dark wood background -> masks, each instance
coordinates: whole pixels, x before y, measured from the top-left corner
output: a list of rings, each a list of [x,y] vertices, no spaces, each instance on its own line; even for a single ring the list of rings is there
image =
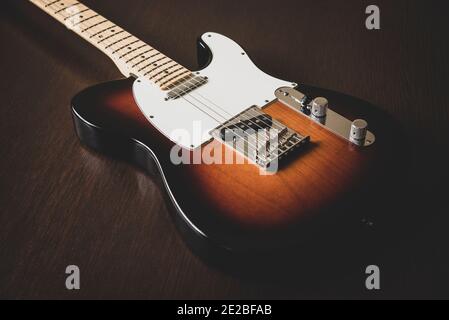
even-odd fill
[[[221,32],[244,46],[257,65],[273,75],[350,94],[373,102],[398,119],[411,142],[412,168],[401,192],[409,194],[404,220],[396,231],[397,237],[373,263],[381,265],[381,292],[368,292],[364,287],[364,265],[353,265],[351,272],[340,274],[329,264],[323,274],[305,275],[309,280],[292,286],[233,275],[204,263],[188,250],[173,225],[157,184],[142,172],[126,164],[103,157],[80,146],[73,130],[69,106],[70,98],[84,87],[122,77],[111,62],[100,53],[26,1],[7,1],[1,11],[0,90],[0,298],[331,298],[410,298],[449,297],[449,239],[447,195],[449,131],[448,11],[444,1],[374,1],[381,9],[381,31],[368,31],[365,27],[365,9],[372,1],[225,1],[129,0],[125,1],[85,0],[88,5],[189,68],[196,68],[196,38],[205,31]],[[65,266],[76,263],[81,269],[81,291],[65,290]]]

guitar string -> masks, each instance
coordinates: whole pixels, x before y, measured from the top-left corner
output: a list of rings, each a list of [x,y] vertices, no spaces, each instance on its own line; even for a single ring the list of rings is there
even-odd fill
[[[67,12],[64,8],[61,10],[56,10],[55,14],[59,14],[65,20],[68,18],[75,17],[81,13],[69,15],[67,16],[63,14]],[[220,117],[222,117],[225,121],[228,120],[228,117],[221,114],[209,106],[196,99],[192,95],[192,97],[203,105],[211,111],[215,113]],[[188,101],[195,107],[220,124],[223,122],[216,119],[216,118],[193,103]],[[52,9],[60,8],[57,3],[51,2],[43,2],[45,7]],[[78,2],[74,2],[73,4],[68,5],[68,7],[72,7],[81,5],[85,8],[79,10],[88,10],[93,12],[94,11],[83,4]],[[182,82],[181,86],[182,84],[186,89],[186,90],[182,90],[183,96],[185,95],[187,90],[189,87],[184,84],[187,83],[195,85],[198,84],[190,82],[195,79],[190,79],[190,80]],[[108,28],[116,28],[121,29],[126,32],[124,29],[118,26],[111,22],[114,25]],[[81,21],[76,25],[91,27],[90,25],[86,25]],[[108,45],[112,43],[106,39],[101,41]],[[91,32],[85,31],[88,36],[92,36],[99,33],[92,34]],[[145,45],[153,49],[152,47],[147,45],[146,43],[139,39],[137,39]],[[177,84],[173,84],[168,87],[173,89]],[[252,122],[261,129],[263,128],[249,119]],[[227,113],[232,116],[232,115],[223,109],[224,108],[218,107]],[[166,58],[172,61],[174,61],[167,57]],[[114,50],[112,47],[110,51]],[[103,49],[107,51],[107,48]],[[268,123],[265,124],[269,125]]]
[[[276,158],[278,158],[284,154],[290,149],[295,145],[291,145],[289,146],[284,150],[282,146],[277,145],[276,150]],[[302,139],[302,138],[297,135],[293,135],[289,138],[288,142],[289,141],[299,143]],[[268,123],[263,120],[260,121],[264,122],[268,127],[271,127],[273,123],[274,124],[281,130],[278,130],[277,133],[281,132],[282,129],[276,122],[275,118],[273,121],[272,119],[272,124]],[[247,118],[246,120],[251,122],[263,130],[265,130],[265,129],[255,122],[250,119],[252,118]],[[255,146],[251,144],[250,144],[247,139],[248,146],[249,145],[256,150],[259,150],[257,145]],[[253,130],[251,126],[244,124],[243,125]],[[267,133],[265,133],[266,138],[264,139],[266,140],[271,138],[272,137],[267,137]],[[269,150],[269,155],[273,154],[273,150]],[[257,117],[258,115],[260,115],[255,112],[252,114]],[[252,109],[248,109],[244,112],[252,113],[249,111]],[[238,137],[243,139],[245,138],[241,136],[237,134],[236,134]],[[201,104],[202,102],[197,99]],[[208,98],[203,97],[206,99]]]
[[[69,18],[76,18],[77,15],[81,15],[81,12],[77,14],[70,14],[63,7],[62,12],[58,4],[65,4],[67,3],[59,2],[55,3],[41,0],[41,4],[43,4],[45,8],[50,8],[47,10],[52,10],[54,15],[59,15],[65,21]],[[186,90],[181,90],[182,96],[184,100],[190,104],[195,108],[199,110],[215,121],[220,125],[223,121],[217,119],[212,115],[185,97]],[[77,22],[77,26],[84,29],[85,34],[91,38],[97,33],[92,34],[89,30],[90,30],[91,25],[87,25],[82,21]],[[84,10],[95,12],[83,4],[75,2],[68,5],[68,7],[73,7],[82,6],[82,8],[76,8],[81,11]],[[106,46],[103,50],[112,52],[114,49],[112,46],[110,50],[106,47],[112,43],[112,42],[107,39],[102,40]],[[208,109],[214,112],[225,120],[227,119],[224,116],[219,114],[219,113],[203,103]],[[125,30],[111,22],[113,25],[108,28],[120,29]],[[257,148],[257,146],[251,145],[252,148]],[[237,134],[236,134],[240,138],[245,138]],[[140,40],[144,45],[148,45]],[[100,34],[104,32],[100,31]]]
[[[63,14],[67,13],[66,9],[62,9],[57,5],[61,3],[48,2],[44,2],[45,6],[51,9],[59,9],[53,14],[58,14],[66,20],[68,18],[75,17],[82,13],[65,15]],[[195,99],[211,111],[219,116],[225,120],[226,120],[230,117],[224,116],[212,108],[208,105],[203,103],[197,99]],[[81,5],[84,7],[77,10],[86,10],[93,11],[83,4],[78,2],[73,3],[68,5],[68,7],[75,7]],[[199,84],[190,82],[195,79],[193,78],[190,80],[182,83],[186,90],[180,91],[185,94],[188,88],[188,87],[184,85],[186,83],[195,85]],[[217,122],[221,124],[223,121],[218,120],[210,114],[202,109],[202,111],[210,117],[211,117]],[[122,29],[124,31],[124,29],[118,26],[113,23],[113,25],[107,29],[114,28]],[[111,42],[106,39],[102,40],[106,45],[111,44]],[[86,30],[86,34],[90,36],[96,35],[97,33],[92,34],[92,33]],[[86,25],[82,21],[77,24],[82,26],[91,27]],[[250,121],[261,129],[263,129],[262,127],[252,121]],[[232,115],[223,109],[224,108],[218,107],[223,111],[227,113],[232,116]],[[146,43],[139,39],[140,42],[149,47]],[[173,84],[168,87],[172,88],[176,86],[176,84]],[[198,105],[193,104],[197,109]],[[115,50],[112,47],[110,51]],[[53,3],[49,6],[46,6],[51,3]],[[103,49],[107,51],[107,48]],[[61,4],[66,4],[65,2]],[[167,57],[167,59],[172,60]],[[269,125],[268,123],[265,124]]]
[[[191,97],[203,105],[211,111],[215,113],[226,121],[228,121],[228,117],[222,115],[208,105],[201,101],[197,98],[191,93],[187,93],[187,90],[191,88],[185,83],[196,85],[199,83],[192,82],[196,80],[193,76],[189,80],[185,81],[180,84],[187,89],[180,92],[183,93],[182,98],[190,104],[208,116],[221,125],[222,121],[218,120],[213,116],[200,107],[196,104],[184,98],[186,95]],[[63,13],[67,12],[64,8],[62,11],[58,10],[53,14],[59,14],[64,20],[64,21],[68,18],[74,17],[77,15],[81,14],[81,12],[77,14],[66,16]],[[226,113],[230,116],[234,116],[233,115],[209,99],[198,93],[203,99],[207,100]],[[56,9],[55,6],[59,9],[57,3],[49,5],[52,2],[45,2],[41,0],[45,6],[50,8],[48,9]],[[81,5],[86,7],[80,10],[87,10],[95,12],[83,4],[75,2],[67,7],[71,7]],[[252,123],[257,127],[263,130],[265,129],[257,123],[250,118],[246,119],[246,120]],[[111,22],[114,25],[107,28],[117,28],[122,30],[126,32],[124,29],[118,26]],[[80,26],[91,27],[90,25],[86,25],[81,21],[76,24]],[[90,32],[86,31],[84,32],[92,38],[95,35]],[[156,50],[141,40],[136,38],[139,41],[143,43],[143,45],[148,46],[154,50]],[[169,89],[179,86],[175,84],[172,84],[168,86]],[[108,45],[112,44],[106,39],[101,41]],[[268,126],[272,126],[264,120],[259,120]],[[250,129],[254,129],[252,127],[244,123],[242,124]],[[273,123],[279,128],[280,128],[275,121],[271,123]],[[247,113],[251,113],[251,109],[247,109]],[[244,137],[234,133],[237,136],[244,139]],[[252,115],[257,116],[258,114],[254,112]],[[253,148],[257,149],[257,146],[252,145]],[[172,60],[164,55],[167,59]],[[295,138],[300,139],[298,137],[294,136]],[[112,47],[110,51],[114,50]],[[107,48],[103,49],[107,51]],[[105,31],[100,31],[101,33]],[[131,34],[128,35],[132,36]]]
[[[72,15],[65,15],[66,11],[64,9],[61,11],[55,9],[60,9],[57,2],[52,4],[52,0],[48,1],[49,0],[40,0],[40,2],[44,4],[45,8],[56,10],[53,14],[60,15],[64,20]],[[223,121],[217,119],[212,115],[203,109],[191,102],[185,99],[196,108],[218,123],[222,123]],[[106,46],[103,50],[108,51],[113,55],[114,48],[110,47],[112,49],[105,48],[113,43],[107,39],[101,41],[106,44]],[[78,2],[79,3],[75,3],[68,6],[71,7],[81,5],[87,9],[93,12],[95,12],[83,4]],[[92,26],[87,25],[82,22],[78,22],[77,26],[88,28]],[[225,119],[225,117],[209,107],[207,108],[214,112],[218,115]],[[140,39],[137,39],[145,45],[159,52],[159,51],[153,48]],[[87,35],[92,37],[96,33],[93,34],[89,31],[84,31]],[[111,22],[114,28],[125,30]],[[167,88],[172,89],[177,85],[171,85]],[[185,94],[187,90],[182,90],[181,93]],[[164,55],[168,59],[174,62],[174,61]],[[149,77],[150,81],[154,81]],[[75,17],[77,14],[71,16]]]
[[[185,85],[185,83],[190,83],[191,85],[194,78],[187,81],[181,83],[187,89],[182,91],[184,100],[208,116],[221,125],[222,121],[217,120],[216,118],[194,103],[185,98],[186,92],[190,88]],[[211,111],[215,113],[226,121],[228,120],[228,117],[221,115],[216,111],[212,108],[203,102],[196,98],[191,94],[187,94],[203,105]],[[67,18],[74,17],[80,13],[73,15],[66,16],[63,14],[67,11],[64,9],[58,10],[53,14],[59,14],[66,20]],[[67,7],[71,7],[81,5],[84,7],[83,10],[93,11],[83,4],[75,2]],[[265,129],[250,118],[246,120],[253,124],[257,127],[263,130]],[[212,103],[223,111],[227,113],[231,116],[231,114],[210,100],[202,96],[204,100],[205,99]],[[51,9],[55,7],[59,8],[56,3],[52,4],[48,6],[49,2],[44,2],[45,7],[49,7]],[[124,29],[118,26],[111,22],[114,25],[108,28],[117,28],[122,30],[126,32]],[[251,129],[255,129],[254,128],[244,123],[243,122],[243,126]],[[259,120],[264,123],[269,127],[273,125],[268,123],[263,120]],[[106,39],[101,42],[105,42],[105,44],[112,44]],[[83,21],[77,23],[77,25],[83,26],[84,25]],[[86,31],[86,34],[93,37],[92,33]],[[153,49],[141,40],[137,39],[145,45]],[[233,133],[240,138],[245,138],[240,135]],[[251,145],[251,147],[257,149],[257,146]],[[251,113],[250,110],[252,109],[248,109],[246,113]],[[275,121],[274,122],[277,127],[280,128]],[[257,113],[253,113],[253,115],[257,116]],[[173,84],[168,87],[173,86],[177,86]],[[296,136],[293,137],[299,140]],[[169,60],[174,61],[167,57]],[[103,49],[107,51],[107,48]],[[88,28],[91,27],[89,24]],[[105,31],[100,31],[101,33]],[[111,52],[113,49],[111,47]]]
[[[187,89],[182,91],[184,100],[208,116],[221,125],[222,125],[222,121],[218,120],[213,116],[193,102],[185,98],[186,92],[189,88],[184,83],[188,83],[192,84],[192,82],[195,78],[192,77],[189,81],[182,82],[182,85]],[[187,94],[187,96],[192,97],[211,111],[215,113],[226,121],[228,121],[228,117],[221,115],[207,104],[194,97],[193,94]],[[60,14],[65,20],[70,17],[74,17],[78,14],[67,16],[61,14],[67,11],[63,9],[62,11],[58,10],[53,14]],[[67,7],[71,7],[80,5],[84,6],[86,11],[93,11],[83,4],[75,2]],[[220,109],[225,112],[232,116],[231,114],[216,104],[209,99],[201,95],[203,99],[207,100],[212,103]],[[253,124],[257,127],[263,130],[265,129],[257,123],[250,118],[246,120]],[[120,29],[124,32],[126,32],[124,29],[118,26],[111,22],[113,25],[107,29],[116,28]],[[267,123],[262,117],[262,120],[259,120],[269,127],[272,127],[272,123]],[[156,50],[141,40],[136,38],[138,41],[142,42],[144,46],[147,46],[154,50]],[[243,126],[254,130],[254,128],[250,126],[243,122]],[[244,137],[234,132],[234,134],[240,138],[244,139]],[[106,39],[101,42],[105,42],[105,44],[112,44]],[[247,142],[253,148],[257,150],[257,146],[252,145],[251,143]],[[57,6],[57,4],[53,4],[47,7],[51,8]],[[91,38],[93,37],[92,33],[86,31],[86,34],[91,36]],[[77,25],[83,26],[84,24],[81,20]],[[176,86],[176,81],[175,84],[170,85],[169,88],[172,88]],[[296,140],[300,140],[298,136],[293,136]],[[276,122],[273,123],[280,129],[281,129]],[[251,108],[246,111],[251,114]],[[48,2],[44,2],[45,6],[49,4]],[[259,115],[256,113],[252,113],[255,116]],[[101,31],[98,33],[102,33],[105,31]],[[172,61],[171,59],[165,56],[168,59]],[[103,49],[107,51],[107,48]],[[111,52],[112,50],[115,48],[111,48]],[[88,28],[91,27],[89,24]],[[131,34],[128,35],[132,36]]]
[[[209,101],[212,104],[226,113],[231,117],[233,117],[236,115],[233,115],[208,98],[201,94],[197,92],[193,91],[189,96],[191,96],[200,103],[206,106],[206,104],[198,99],[201,97],[205,100]],[[271,127],[275,127],[279,132],[282,131],[282,127],[279,125],[275,119],[271,121],[272,123],[267,122],[263,116],[261,121],[259,122],[263,122],[266,126]],[[252,111],[252,109],[247,109],[245,112],[250,114],[254,117],[245,119],[249,121],[254,124],[261,129],[264,130],[264,128],[258,124],[259,123],[253,121],[252,118],[256,118],[259,114],[255,111]],[[292,137],[298,141],[299,141],[302,139],[296,136]],[[198,98],[195,98],[194,94],[196,94]],[[253,129],[253,128],[247,125],[247,127]],[[227,116],[226,121],[230,118],[228,117]]]

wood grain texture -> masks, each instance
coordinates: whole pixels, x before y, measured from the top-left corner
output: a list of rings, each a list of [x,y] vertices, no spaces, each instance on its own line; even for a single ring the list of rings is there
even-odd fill
[[[120,74],[103,55],[25,2],[8,1],[1,13],[0,32],[5,45],[0,54],[2,77],[0,91],[2,103],[0,119],[0,297],[9,298],[204,298],[399,297],[447,297],[449,284],[446,188],[449,138],[448,125],[448,46],[445,40],[448,27],[446,2],[408,1],[377,1],[382,13],[382,30],[371,33],[364,28],[366,1],[293,1],[285,3],[290,12],[298,12],[301,19],[287,19],[280,8],[273,9],[273,3],[261,1],[228,2],[180,1],[114,1],[98,0],[84,2],[192,70],[196,67],[195,37],[206,31],[217,31],[234,39],[245,48],[259,67],[274,75],[347,93],[375,103],[398,119],[412,142],[412,169],[409,178],[397,192],[408,196],[401,210],[407,214],[394,240],[364,261],[356,261],[341,273],[327,269],[297,275],[289,284],[252,279],[223,272],[202,262],[187,249],[176,232],[158,187],[146,175],[125,163],[115,161],[81,148],[74,133],[69,104],[72,96],[89,85],[118,78]],[[363,289],[365,265],[374,261],[384,267],[383,290],[375,295]],[[82,269],[82,291],[70,292],[64,288],[65,266],[76,263]],[[395,214],[389,203],[385,203],[385,214]]]

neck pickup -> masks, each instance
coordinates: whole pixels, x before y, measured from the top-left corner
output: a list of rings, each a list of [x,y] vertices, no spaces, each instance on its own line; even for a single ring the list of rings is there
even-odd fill
[[[171,89],[167,94],[165,101],[166,100],[174,100],[179,98],[199,87],[206,83],[207,83],[208,79],[209,78],[205,77],[189,75],[189,76],[177,82]]]
[[[212,136],[233,149],[260,167],[265,170],[274,171],[279,167],[279,161],[283,159],[297,149],[307,144],[311,139],[307,136],[303,136],[279,122],[263,112],[258,107],[253,106],[229,120],[211,132]]]

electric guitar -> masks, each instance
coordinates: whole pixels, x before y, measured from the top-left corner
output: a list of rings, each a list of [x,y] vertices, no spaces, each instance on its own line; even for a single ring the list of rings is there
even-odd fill
[[[152,173],[159,173],[160,179],[173,206],[177,224],[193,243],[230,252],[250,252],[268,248],[274,249],[325,235],[324,231],[349,223],[372,226],[374,217],[371,210],[393,184],[401,138],[393,121],[367,102],[339,93],[272,77],[256,67],[242,48],[232,40],[218,33],[207,32],[198,39],[198,61],[200,66],[197,72],[187,69],[149,45],[75,0],[30,0],[35,4],[106,54],[127,78],[104,83],[85,89],[73,98],[71,106],[76,133],[82,143],[95,150],[127,160]]]

